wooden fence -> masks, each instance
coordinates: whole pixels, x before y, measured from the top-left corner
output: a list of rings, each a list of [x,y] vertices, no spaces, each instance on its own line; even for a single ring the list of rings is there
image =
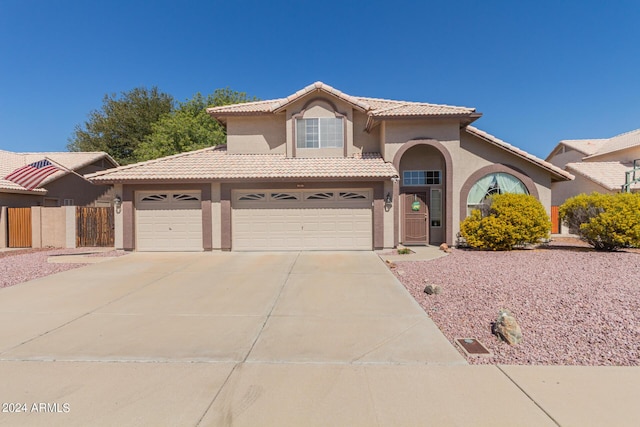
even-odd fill
[[[77,247],[110,247],[114,245],[114,211],[112,207],[76,207],[76,243]]]
[[[560,225],[561,223],[559,213],[559,207],[557,206],[551,206],[551,216],[552,228],[551,232],[552,234],[556,234],[560,233]]]
[[[11,248],[27,248],[32,246],[32,233],[31,208],[28,207],[24,208],[7,208],[8,232],[8,246]]]

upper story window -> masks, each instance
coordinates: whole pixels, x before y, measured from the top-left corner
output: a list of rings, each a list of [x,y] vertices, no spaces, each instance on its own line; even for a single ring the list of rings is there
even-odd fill
[[[342,118],[312,118],[304,119],[296,119],[296,148],[342,148],[344,144],[344,127]]]
[[[441,171],[437,170],[407,170],[403,172],[403,185],[406,186],[434,185],[441,185]]]

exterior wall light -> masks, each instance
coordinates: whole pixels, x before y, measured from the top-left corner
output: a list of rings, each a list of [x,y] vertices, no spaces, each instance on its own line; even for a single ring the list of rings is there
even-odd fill
[[[122,198],[118,195],[117,194],[114,198],[113,202],[116,209],[119,213],[122,203]]]
[[[385,203],[384,207],[386,212],[389,212],[392,207],[392,197],[390,193],[391,192],[388,192],[385,198]]]

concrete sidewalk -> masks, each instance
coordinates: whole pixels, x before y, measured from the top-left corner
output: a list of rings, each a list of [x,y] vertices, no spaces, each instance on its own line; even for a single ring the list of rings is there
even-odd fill
[[[0,415],[0,425],[116,425],[359,426],[468,426],[636,425],[640,412],[634,402],[640,389],[639,368],[610,368],[503,366],[470,366],[419,307],[376,254],[370,252],[298,253],[137,253],[0,290],[0,368],[0,399],[7,407]]]

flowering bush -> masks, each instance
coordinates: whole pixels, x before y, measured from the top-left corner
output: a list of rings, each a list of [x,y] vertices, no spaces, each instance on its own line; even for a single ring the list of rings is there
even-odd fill
[[[570,232],[578,235],[580,239],[588,243],[597,250],[608,251],[613,251],[623,247],[640,247],[640,194],[634,193],[603,194],[595,192],[589,195],[582,194],[566,200],[559,210],[562,220],[569,228]]]
[[[551,228],[551,222],[543,206],[535,197],[524,194],[508,194],[495,195],[490,198],[488,208],[483,215],[482,210],[473,210],[470,216],[461,223],[461,235],[471,247],[487,250],[510,250],[515,247],[530,243],[537,243],[542,239],[548,238]]]

